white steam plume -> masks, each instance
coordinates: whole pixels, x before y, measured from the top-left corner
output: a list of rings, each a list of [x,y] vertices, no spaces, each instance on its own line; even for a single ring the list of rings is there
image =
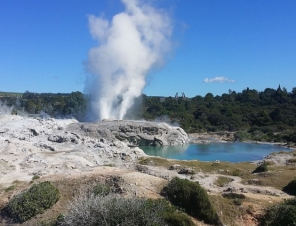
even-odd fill
[[[102,18],[89,15],[89,21],[90,33],[94,39],[98,40],[99,46],[90,49],[88,56],[87,69],[92,75],[86,79],[86,90],[90,95],[91,109],[94,119],[103,119],[108,118],[119,119],[123,119],[127,111],[133,104],[134,98],[140,96],[145,85],[145,77],[151,68],[162,62],[162,58],[166,52],[170,49],[169,37],[171,36],[172,28],[170,19],[166,13],[143,3],[143,1],[137,0],[121,0],[125,6],[125,11],[114,16],[110,22]]]

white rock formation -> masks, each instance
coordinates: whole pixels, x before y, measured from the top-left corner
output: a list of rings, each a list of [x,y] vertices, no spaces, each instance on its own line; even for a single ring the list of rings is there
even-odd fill
[[[30,180],[33,175],[46,175],[58,173],[64,173],[79,172],[91,169],[96,166],[109,165],[127,165],[145,154],[137,145],[140,144],[167,145],[184,144],[188,139],[187,134],[180,128],[172,127],[165,123],[155,124],[144,122],[117,121],[96,123],[79,123],[74,119],[54,119],[50,118],[46,119],[24,117],[12,115],[0,115],[0,173],[1,183],[10,182],[14,180]]]

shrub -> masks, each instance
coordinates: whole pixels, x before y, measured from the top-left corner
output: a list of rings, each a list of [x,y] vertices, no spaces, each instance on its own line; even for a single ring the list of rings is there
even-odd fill
[[[172,213],[167,213],[163,216],[165,221],[168,225],[175,226],[193,226],[195,225],[190,218],[186,215],[180,212],[174,212]]]
[[[292,195],[296,195],[296,179],[295,179],[291,181],[283,188],[283,192],[284,191],[289,194]]]
[[[5,189],[5,192],[7,192],[11,191],[15,189],[15,185],[12,185],[8,187]]]
[[[125,198],[114,194],[110,194],[105,196],[92,194],[81,198],[76,198],[70,205],[68,214],[64,217],[62,225],[69,226],[81,226],[85,225],[89,226],[104,225],[119,225],[124,226],[135,225],[156,226],[169,225],[192,226],[193,224],[190,218],[183,214],[176,212],[176,209],[171,206],[166,200],[156,200],[140,198],[136,197],[132,198]]]
[[[243,194],[231,193],[223,193],[222,196],[229,199],[244,199],[247,197]]]
[[[169,201],[174,205],[184,209],[188,214],[199,219],[211,224],[221,224],[218,216],[212,205],[209,200],[208,196],[205,190],[197,183],[192,182],[186,179],[180,179],[175,176],[164,190]]]
[[[255,173],[266,172],[268,171],[268,166],[265,162],[261,164],[251,173]]]
[[[32,180],[35,180],[40,179],[40,176],[38,175],[34,175],[32,178]]]
[[[98,195],[104,196],[108,195],[111,191],[111,188],[108,186],[104,184],[98,183],[100,184],[98,184],[93,188],[93,192],[95,196]]]
[[[240,141],[243,142],[241,141],[251,140],[252,138],[251,139],[251,134],[245,131],[239,131],[235,133],[234,134],[234,138],[236,141]]]
[[[288,200],[287,200],[279,204],[273,206],[268,209],[264,217],[262,224],[264,226],[277,226],[279,225],[292,226],[296,225],[296,198]]]
[[[296,158],[290,158],[292,159],[287,160],[288,163],[296,163]]]
[[[42,213],[53,205],[58,201],[59,197],[59,192],[50,182],[46,181],[38,184],[33,185],[30,189],[19,194],[13,197],[9,202],[6,208],[8,213],[14,220],[19,222],[23,222],[38,214]]]

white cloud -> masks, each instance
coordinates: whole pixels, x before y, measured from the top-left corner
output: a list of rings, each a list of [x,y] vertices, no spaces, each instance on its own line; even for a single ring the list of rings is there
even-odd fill
[[[205,83],[220,82],[220,83],[227,82],[234,82],[236,81],[222,76],[219,77],[211,78],[212,79],[208,78],[206,78],[202,81]]]

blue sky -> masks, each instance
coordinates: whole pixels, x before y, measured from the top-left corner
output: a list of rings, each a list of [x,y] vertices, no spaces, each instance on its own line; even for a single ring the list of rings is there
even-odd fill
[[[147,84],[143,92],[148,95],[159,96],[174,96],[176,92],[183,92],[188,96],[204,95],[210,92],[216,95],[227,93],[229,89],[239,92],[248,87],[260,91],[266,88],[277,88],[279,84],[289,91],[296,85],[296,0],[290,0],[160,0],[150,0],[154,6],[166,9],[170,13],[174,28],[172,39],[173,50],[166,57],[166,63],[160,68],[151,70],[147,78]],[[125,8],[119,0],[25,0],[0,0],[0,91],[23,92],[27,90],[33,92],[58,92],[65,93],[75,91],[83,91],[86,73],[85,66],[89,49],[98,44],[90,35],[88,25],[88,15],[104,16],[108,20]]]

